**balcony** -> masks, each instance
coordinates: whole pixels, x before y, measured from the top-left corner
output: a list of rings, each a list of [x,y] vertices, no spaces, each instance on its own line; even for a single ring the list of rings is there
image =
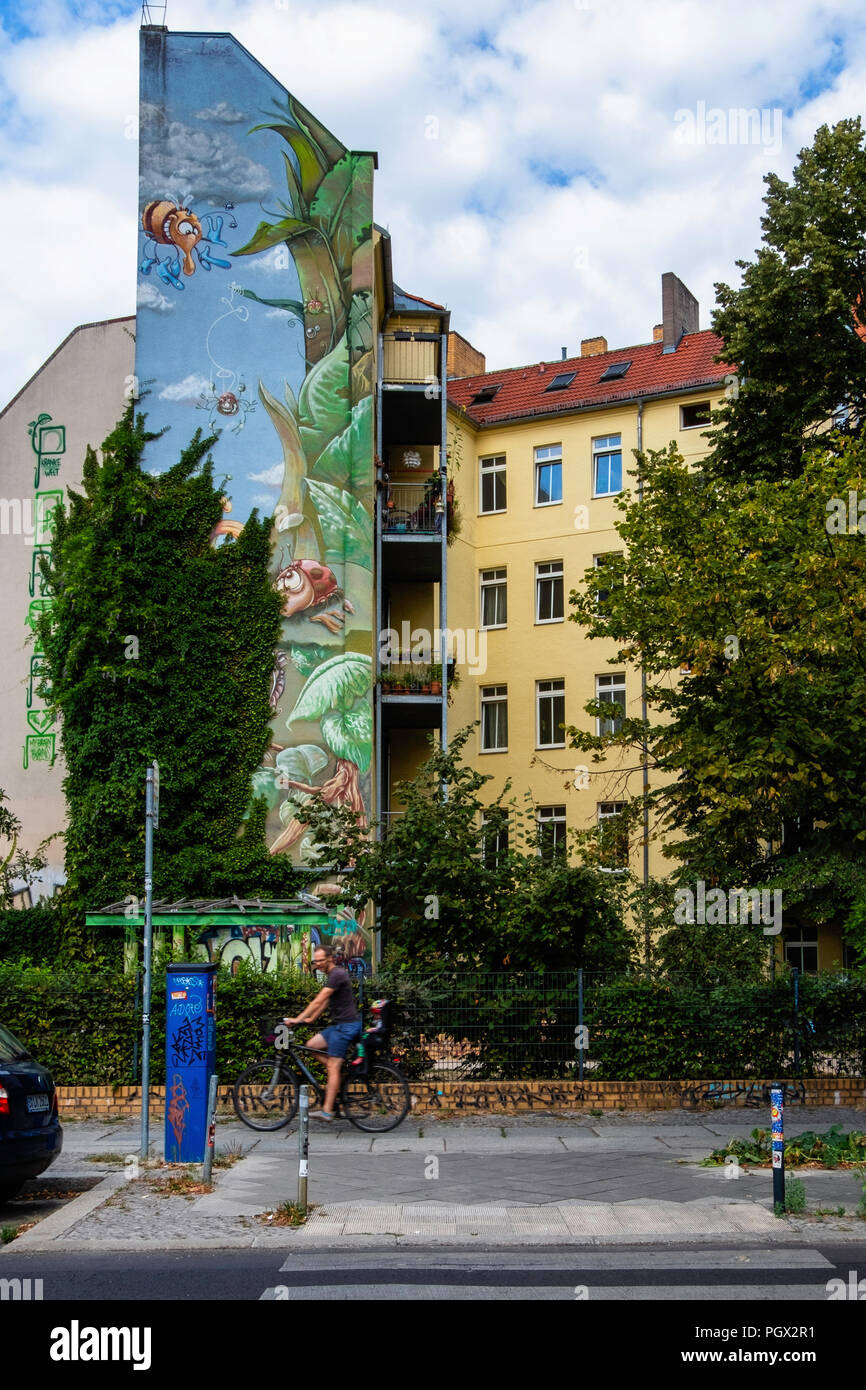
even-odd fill
[[[442,698],[441,664],[402,660],[393,662],[379,675],[379,685],[383,728],[435,728],[441,724]],[[453,669],[453,662],[448,662],[449,680]]]
[[[445,517],[445,509],[441,499],[441,482],[437,476],[430,476],[416,483],[391,483],[386,486],[385,499],[383,510],[383,534],[390,536],[405,535],[416,535],[437,536],[441,535]]]

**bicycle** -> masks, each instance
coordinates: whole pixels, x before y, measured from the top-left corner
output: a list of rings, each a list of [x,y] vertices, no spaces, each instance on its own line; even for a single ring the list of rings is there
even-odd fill
[[[294,1030],[286,1030],[286,1049],[275,1049],[274,1058],[251,1063],[237,1078],[231,1095],[237,1117],[250,1128],[260,1131],[276,1131],[288,1125],[298,1111],[300,1085],[304,1082],[313,1088],[319,1105],[324,1103],[325,1087],[306,1066],[302,1053],[313,1059],[324,1059],[326,1052],[294,1042]],[[354,1126],[366,1132],[386,1132],[395,1128],[404,1120],[412,1105],[408,1082],[397,1066],[370,1055],[384,1047],[389,1039],[380,1023],[365,1032],[359,1054],[351,1063],[346,1060],[336,1108]],[[277,1034],[270,1034],[265,1041],[274,1042]]]

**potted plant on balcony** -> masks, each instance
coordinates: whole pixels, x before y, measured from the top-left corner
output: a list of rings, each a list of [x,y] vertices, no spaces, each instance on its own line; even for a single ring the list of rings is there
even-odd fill
[[[431,693],[435,695],[441,694],[442,687],[441,683],[442,671],[441,663],[432,663],[428,669],[430,681],[430,685]]]
[[[431,694],[431,668],[427,665],[419,675],[421,691],[422,694]]]

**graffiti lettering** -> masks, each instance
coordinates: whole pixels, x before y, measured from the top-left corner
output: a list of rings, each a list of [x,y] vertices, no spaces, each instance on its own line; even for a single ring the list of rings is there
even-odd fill
[[[172,1035],[170,1043],[172,1065],[188,1065],[204,1060],[205,1055],[204,1034],[204,1019],[202,1014],[187,1017]]]

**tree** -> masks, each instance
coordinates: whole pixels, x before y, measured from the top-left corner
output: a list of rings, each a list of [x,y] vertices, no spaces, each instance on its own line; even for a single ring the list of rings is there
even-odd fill
[[[83,492],[70,494],[68,511],[56,511],[52,553],[42,571],[55,599],[38,626],[48,669],[42,692],[60,716],[68,817],[64,911],[80,923],[82,912],[142,891],[145,769],[154,757],[161,764],[160,825],[155,844],[155,889],[158,897],[217,896],[234,892],[285,891],[295,880],[289,864],[266,853],[260,804],[244,823],[251,796],[251,777],[269,740],[268,689],[282,606],[268,579],[269,527],[254,514],[236,539],[216,549],[210,537],[224,510],[207,452],[217,439],[197,433],[174,467],[158,477],[143,471],[141,457],[150,435],[131,407],[103,444],[101,462],[89,448],[83,472]]]
[[[345,879],[344,894],[357,910],[370,899],[380,908],[391,960],[414,969],[420,964],[453,968],[556,970],[591,964],[593,968],[622,969],[628,962],[633,939],[619,918],[609,880],[587,865],[569,865],[562,856],[540,856],[534,808],[506,800],[508,786],[494,799],[486,799],[482,789],[491,778],[463,764],[461,756],[472,727],[455,734],[447,751],[434,750],[411,781],[399,784],[395,791],[405,806],[405,813],[390,817],[383,839],[374,841],[352,809],[305,803],[304,814],[311,824],[322,861],[352,869]]]
[[[859,117],[819,128],[812,147],[801,151],[790,185],[773,173],[766,176],[764,243],[754,262],[737,261],[744,274],[740,289],[717,283],[713,329],[724,341],[722,360],[737,365],[722,408],[713,419],[718,431],[702,470],[710,477],[751,479],[793,477],[801,471],[812,449],[821,449],[827,422],[837,415],[840,430],[856,435],[866,415],[866,151]]]

